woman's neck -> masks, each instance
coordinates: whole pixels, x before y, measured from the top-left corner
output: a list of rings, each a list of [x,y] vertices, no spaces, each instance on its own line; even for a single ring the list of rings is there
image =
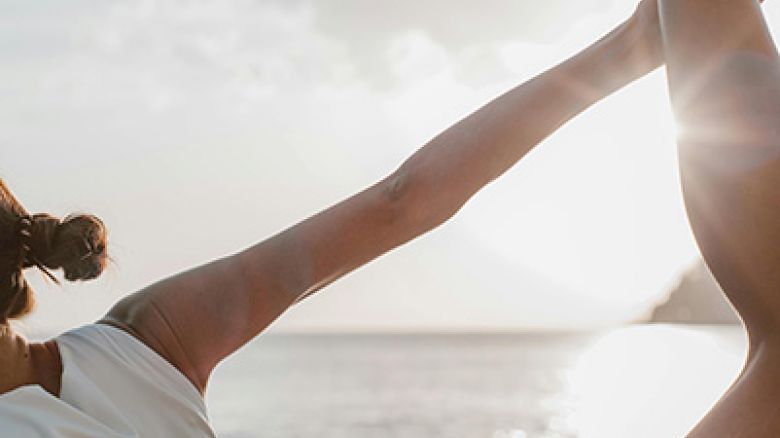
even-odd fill
[[[56,343],[51,341],[42,344],[38,343],[30,344],[27,340],[15,333],[8,324],[2,324],[0,328],[0,395],[26,385],[39,385],[55,396],[59,395],[62,367]]]

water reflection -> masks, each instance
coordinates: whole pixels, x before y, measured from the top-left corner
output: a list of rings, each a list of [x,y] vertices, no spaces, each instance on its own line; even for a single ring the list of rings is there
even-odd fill
[[[605,333],[558,334],[384,335],[290,335],[261,337],[218,368],[208,394],[208,403],[220,438],[264,437],[381,438],[669,438],[682,437],[723,392],[740,368],[746,342],[739,328],[664,326],[636,326]]]
[[[683,437],[717,400],[737,375],[743,363],[746,341],[741,329],[734,327],[721,328],[668,326],[640,326],[618,329],[598,338],[579,359],[568,377],[567,412],[562,415],[561,432],[567,431],[580,438],[636,438]]]

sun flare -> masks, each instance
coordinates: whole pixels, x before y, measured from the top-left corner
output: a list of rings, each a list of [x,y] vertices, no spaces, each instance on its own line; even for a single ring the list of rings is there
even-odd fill
[[[735,378],[743,362],[745,337],[735,329],[728,329],[716,334],[691,328],[682,328],[670,326],[639,326],[615,330],[597,339],[588,351],[582,355],[569,377],[572,412],[567,421],[569,427],[583,438],[648,438],[664,436],[683,436],[703,416]]]

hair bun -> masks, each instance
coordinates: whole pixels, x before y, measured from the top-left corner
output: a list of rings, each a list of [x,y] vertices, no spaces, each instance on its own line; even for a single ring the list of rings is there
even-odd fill
[[[98,277],[104,271],[107,261],[106,247],[107,243],[107,235],[105,227],[102,221],[93,215],[71,215],[62,220],[47,214],[37,214],[31,217],[31,222],[29,242],[30,251],[25,260],[25,267],[39,264],[51,269],[63,269],[65,278],[69,281],[88,280]]]

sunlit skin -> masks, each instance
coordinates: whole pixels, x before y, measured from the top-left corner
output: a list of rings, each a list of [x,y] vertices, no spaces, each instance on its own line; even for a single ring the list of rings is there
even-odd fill
[[[22,385],[36,384],[53,394],[58,394],[60,387],[61,367],[58,353],[55,342],[39,343],[28,343],[24,337],[18,335],[7,325],[0,325],[0,394],[11,390]]]
[[[140,339],[178,368],[203,393],[212,371],[219,362],[259,334],[292,305],[366,263],[446,222],[479,190],[503,174],[545,138],[582,111],[617,90],[658,67],[662,60],[657,39],[657,24],[638,13],[590,47],[552,69],[502,95],[427,143],[388,177],[344,201],[244,251],[158,282],[118,302],[100,322],[122,328]],[[57,395],[61,370],[55,350],[35,345],[28,348],[8,349],[4,359],[16,365],[0,368],[0,388],[7,389],[36,381]],[[213,231],[216,235],[227,223],[214,225]],[[9,329],[2,339],[16,339]],[[29,356],[28,351],[40,351]]]
[[[646,0],[640,8],[648,15],[658,11],[673,108],[680,124],[679,151],[684,197],[691,225],[702,253],[713,273],[743,319],[749,335],[749,351],[746,364],[738,379],[708,415],[688,435],[692,438],[775,437],[780,435],[777,395],[780,391],[780,293],[780,147],[780,66],[776,49],[756,0],[657,0]]]

